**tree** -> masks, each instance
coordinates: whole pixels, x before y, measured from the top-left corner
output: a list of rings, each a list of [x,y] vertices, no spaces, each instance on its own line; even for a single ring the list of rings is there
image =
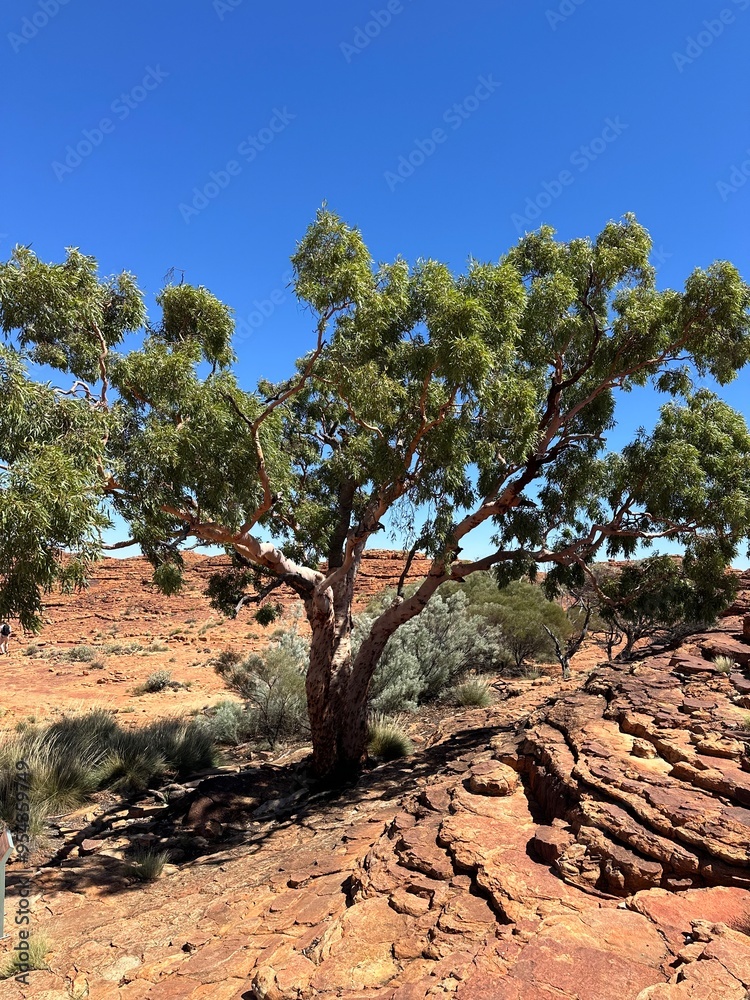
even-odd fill
[[[561,606],[547,600],[541,588],[524,580],[517,580],[500,589],[491,575],[476,573],[465,590],[480,617],[496,626],[502,638],[502,643],[511,655],[519,671],[527,658],[553,654],[553,647],[550,640],[550,628],[558,635],[567,636],[571,626]]]
[[[696,553],[710,550],[728,562],[747,533],[750,439],[743,419],[710,392],[691,390],[690,368],[725,385],[750,358],[749,289],[733,266],[723,261],[690,274],[683,292],[656,289],[649,234],[631,217],[607,225],[596,240],[556,241],[549,227],[524,238],[497,263],[472,262],[461,276],[434,260],[375,266],[359,232],[322,209],[292,256],[296,296],[311,310],[314,343],[289,380],[245,390],[232,372],[232,312],[202,287],[169,285],[157,299],[161,314],[136,350],[122,351],[124,337],[145,323],[142,296],[130,274],[101,280],[92,259],[72,250],[61,264],[47,264],[22,247],[0,269],[0,323],[8,338],[0,363],[0,515],[13,540],[2,542],[2,615],[19,614],[27,626],[38,620],[42,589],[95,554],[105,503],[131,524],[133,538],[153,564],[155,583],[172,592],[181,586],[180,543],[188,538],[226,547],[262,597],[284,582],[302,598],[312,634],[306,687],[316,769],[321,775],[359,767],[365,755],[367,694],[381,652],[398,628],[419,614],[442,583],[494,567],[505,582],[546,564],[559,576],[585,571],[599,553],[633,555],[639,542],[670,537]],[[386,519],[420,541],[433,563],[420,587],[385,608],[352,658],[352,604],[362,553]],[[615,395],[649,384],[670,397],[653,432],[641,431],[621,452],[606,452],[606,436],[615,424]],[[467,535],[486,522],[496,526],[492,548],[482,559],[461,557]],[[50,365],[63,387],[33,379],[28,362]],[[59,557],[62,547],[74,550],[72,563]]]
[[[726,573],[722,561],[711,557],[710,553],[704,553],[702,559],[689,558],[683,561],[663,554],[629,563],[600,583],[601,601],[600,614],[605,623],[624,635],[626,642],[618,657],[629,660],[638,639],[649,638],[665,646],[713,624],[721,611],[730,604],[736,594],[737,584],[735,577]]]
[[[545,626],[555,649],[555,654],[561,666],[563,679],[570,678],[570,662],[589,636],[607,651],[608,660],[612,659],[613,648],[622,641],[622,634],[612,622],[603,618],[601,612],[605,599],[601,588],[602,582],[619,571],[607,564],[597,563],[587,567],[585,572],[569,574],[564,586],[552,575],[545,579],[544,589],[548,596],[559,599],[565,609],[568,627],[567,633],[560,634]]]
[[[568,612],[568,627],[570,631],[567,636],[561,634],[548,625],[543,626],[553,644],[556,657],[561,666],[563,681],[571,677],[570,662],[573,657],[580,649],[588,635],[593,611],[590,606],[580,603],[575,608]]]

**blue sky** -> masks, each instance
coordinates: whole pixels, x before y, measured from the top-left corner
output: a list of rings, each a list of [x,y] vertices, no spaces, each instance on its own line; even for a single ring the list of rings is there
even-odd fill
[[[131,269],[152,297],[174,266],[233,306],[239,322],[239,368],[249,386],[260,376],[282,378],[311,343],[309,320],[286,289],[290,254],[322,201],[360,228],[376,259],[431,256],[461,270],[468,256],[495,260],[526,230],[550,222],[564,238],[597,233],[608,220],[633,210],[654,236],[660,285],[680,287],[691,269],[721,258],[732,260],[749,277],[748,227],[750,208],[749,0],[606,3],[595,0],[463,0],[382,0],[262,5],[246,0],[129,0],[128,4],[84,0],[15,0],[0,13],[3,58],[0,253],[6,256],[14,242],[29,243],[46,259],[58,259],[70,244],[99,259],[103,273]],[[623,401],[617,444],[654,417],[657,401],[646,392]],[[750,418],[747,373],[723,394]]]

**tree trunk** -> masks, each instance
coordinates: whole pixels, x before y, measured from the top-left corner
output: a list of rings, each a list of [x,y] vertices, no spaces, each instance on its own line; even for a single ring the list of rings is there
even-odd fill
[[[335,768],[337,757],[337,743],[331,692],[331,685],[335,624],[332,603],[321,599],[317,596],[305,604],[312,633],[309,664],[306,679],[307,706],[313,747],[313,765],[317,774],[325,775]]]
[[[367,713],[370,682],[387,642],[397,629],[420,613],[445,576],[434,572],[422,583],[418,591],[407,600],[397,601],[376,620],[353,662],[351,653],[352,607],[355,583],[361,556],[361,551],[348,573],[326,592],[317,591],[306,602],[307,615],[313,632],[307,681],[307,699],[313,745],[313,767],[319,776],[334,779],[348,778],[359,771],[367,756]]]
[[[347,574],[325,593],[316,592],[307,609],[312,635],[309,666],[306,682],[307,701],[313,748],[313,767],[318,776],[343,776],[358,769],[364,759],[366,747],[366,704],[361,733],[356,741],[361,750],[352,757],[350,748],[352,721],[348,709],[352,672],[351,638],[354,585],[359,565],[358,561]]]

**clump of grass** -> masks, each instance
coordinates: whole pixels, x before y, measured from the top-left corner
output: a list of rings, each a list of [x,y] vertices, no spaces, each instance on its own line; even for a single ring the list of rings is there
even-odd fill
[[[414,750],[413,743],[403,729],[399,727],[397,723],[382,716],[376,716],[370,721],[368,733],[368,751],[371,755],[387,760],[394,760],[410,756]]]
[[[150,645],[146,648],[145,652],[150,653],[161,653],[169,651],[169,647],[166,645],[157,641],[152,641]]]
[[[487,680],[480,678],[470,678],[454,689],[452,699],[458,706],[467,707],[488,708],[492,702],[491,689]]]
[[[73,662],[90,662],[96,659],[97,655],[97,650],[88,645],[82,644],[60,652],[56,655],[61,659]]]
[[[84,715],[62,718],[49,725],[37,728],[25,727],[23,731],[0,742],[0,818],[11,827],[17,826],[16,805],[16,766],[19,761],[27,762],[30,807],[30,832],[34,835],[41,833],[45,819],[84,804],[94,792],[106,789],[121,791],[143,790],[166,776],[182,778],[213,765],[217,761],[216,745],[206,727],[196,720],[167,719],[136,729],[122,729],[109,711],[95,710]]]
[[[164,866],[169,859],[168,852],[159,852],[149,849],[144,849],[131,854],[131,860],[125,864],[126,873],[141,882],[149,882],[157,880],[162,873]]]
[[[745,715],[741,723],[740,722],[740,727],[743,731],[750,732],[750,714]]]
[[[733,659],[729,656],[723,655],[719,655],[714,658],[713,663],[716,668],[720,673],[729,674],[735,670],[737,665]]]
[[[545,672],[536,666],[526,666],[521,673],[521,678],[531,680],[539,679],[546,676]]]
[[[26,942],[21,941],[17,950],[13,950],[0,970],[0,980],[10,979],[25,971],[34,970],[45,970],[49,968],[46,961],[46,957],[50,950],[47,939],[42,936],[32,936]],[[25,944],[26,948],[22,950],[21,946]]]
[[[104,652],[110,655],[126,655],[139,652],[143,650],[143,645],[137,641],[133,641],[128,643],[118,642],[113,642],[105,644],[104,648]]]
[[[99,670],[103,669],[107,666],[106,662],[102,659],[96,659],[90,663],[90,669]]]
[[[22,655],[34,658],[42,658],[45,654],[44,648],[36,644],[31,644],[22,651]]]

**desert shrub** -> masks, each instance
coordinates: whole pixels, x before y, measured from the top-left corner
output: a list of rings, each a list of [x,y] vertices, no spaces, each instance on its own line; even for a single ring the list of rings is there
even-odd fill
[[[485,708],[490,706],[492,701],[490,684],[484,678],[471,678],[456,687],[452,693],[452,701],[459,706]]]
[[[303,661],[296,653],[292,644],[278,642],[262,655],[253,654],[224,673],[227,685],[244,699],[249,719],[248,730],[252,731],[256,737],[266,742],[273,749],[281,740],[301,737],[309,729],[307,719],[305,681],[306,655]]]
[[[501,669],[508,659],[508,654],[502,643],[499,630],[481,616],[469,614],[469,598],[459,590],[452,593],[437,593],[429,602],[420,615],[400,628],[387,643],[373,678],[370,691],[370,704],[373,711],[388,714],[403,711],[415,711],[420,704],[434,700],[446,691],[458,677],[470,670],[484,671]],[[353,641],[355,653],[367,633],[378,610],[392,601],[394,596],[392,592],[384,595],[356,620]]]
[[[164,669],[160,669],[148,676],[143,684],[138,689],[139,693],[157,693],[173,686],[171,671]]]
[[[203,723],[213,739],[217,744],[235,746],[249,739],[255,735],[257,730],[257,719],[245,706],[233,701],[226,700],[217,704],[208,714],[203,717]]]
[[[142,644],[136,641],[126,643],[120,642],[113,642],[105,644],[104,648],[104,652],[111,655],[126,655],[134,653],[141,652],[144,648]]]
[[[741,723],[740,724],[740,728],[747,732],[750,732],[750,715],[745,715]]]
[[[719,672],[728,674],[734,671],[736,667],[736,663],[730,656],[720,655],[714,658],[713,663],[716,668]]]
[[[157,641],[152,641],[148,647],[146,648],[145,652],[150,653],[161,653],[169,651],[169,647],[165,644]]]
[[[561,606],[547,599],[540,587],[525,581],[515,581],[500,589],[491,574],[477,574],[466,583],[472,613],[496,626],[502,638],[502,643],[511,653],[517,669],[520,670],[526,660],[532,658],[555,658],[554,643],[544,626],[549,628],[559,637],[564,638],[571,630],[571,623]]]
[[[368,728],[368,752],[373,756],[388,760],[392,760],[410,756],[414,750],[413,743],[401,727],[394,721],[389,719],[382,714],[378,714],[371,719]]]
[[[142,882],[156,881],[162,873],[163,869],[169,858],[168,852],[159,852],[148,849],[143,849],[132,853],[129,859],[125,864],[125,870],[126,874]]]
[[[216,656],[213,661],[214,668],[216,672],[223,676],[233,667],[242,661],[244,657],[239,651],[233,649],[229,649],[223,651]]]
[[[42,936],[32,936],[25,943],[27,947],[23,951],[21,947],[22,942],[10,954],[0,968],[0,981],[12,978],[24,971],[35,970],[44,970],[48,968],[46,957],[50,950],[47,939]]]
[[[97,658],[97,651],[92,647],[88,645],[78,645],[70,648],[59,653],[59,658],[73,662],[90,662]]]

